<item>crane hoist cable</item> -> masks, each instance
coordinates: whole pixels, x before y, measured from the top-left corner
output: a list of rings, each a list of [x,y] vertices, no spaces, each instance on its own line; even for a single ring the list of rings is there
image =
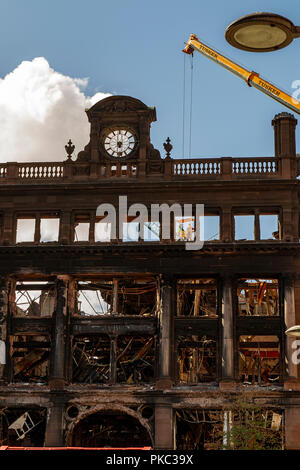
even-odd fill
[[[189,140],[189,158],[191,158],[191,152],[192,134],[192,112],[193,94],[193,54],[191,54],[191,75],[190,94],[190,121]]]
[[[260,77],[258,73],[253,71],[249,71],[243,67],[229,59],[200,41],[195,34],[192,34],[187,42],[183,52],[187,54],[192,54],[195,50],[241,78],[247,82],[248,86],[253,87],[264,93],[280,103],[284,106],[300,115],[300,101],[295,98],[271,83]]]
[[[183,109],[182,128],[182,156],[184,159],[185,149],[185,102],[186,82],[186,54],[184,54],[183,67]]]
[[[188,125],[189,127],[188,131],[189,135],[188,140],[188,154],[190,158],[191,156],[192,131],[192,115],[193,93],[193,72],[194,68],[193,61],[193,54],[190,61],[190,96],[189,117],[189,121]],[[185,126],[186,104],[186,62],[184,59],[183,68],[184,68],[183,73],[183,110],[182,133],[182,155],[185,159]]]

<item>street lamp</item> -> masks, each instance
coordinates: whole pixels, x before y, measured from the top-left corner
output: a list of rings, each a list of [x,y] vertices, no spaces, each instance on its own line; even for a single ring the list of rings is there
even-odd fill
[[[286,330],[285,333],[287,336],[294,337],[300,337],[300,325],[295,325]]]
[[[252,52],[266,52],[278,50],[290,44],[294,38],[300,37],[300,26],[296,26],[288,19],[278,14],[263,12],[256,12],[242,17],[230,24],[225,31],[225,38],[231,45],[237,48]]]
[[[288,19],[278,14],[263,12],[258,12],[246,15],[238,19],[229,25],[225,32],[225,39],[233,46],[240,49],[252,52],[268,52],[277,50],[287,46],[296,38],[300,36],[300,26],[296,26]],[[290,337],[300,337],[300,325],[294,325],[285,331],[285,334]]]

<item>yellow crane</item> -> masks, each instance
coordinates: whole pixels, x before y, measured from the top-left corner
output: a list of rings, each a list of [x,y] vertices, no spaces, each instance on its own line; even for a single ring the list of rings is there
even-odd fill
[[[195,50],[228,70],[244,80],[245,80],[249,87],[253,86],[296,113],[300,114],[300,101],[289,95],[274,85],[259,76],[259,74],[253,71],[249,71],[236,63],[227,58],[208,46],[201,42],[199,40],[195,34],[192,33],[183,51],[185,54],[192,54]]]

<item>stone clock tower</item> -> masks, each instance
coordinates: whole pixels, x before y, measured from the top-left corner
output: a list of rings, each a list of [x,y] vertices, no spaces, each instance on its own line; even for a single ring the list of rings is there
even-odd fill
[[[156,111],[154,107],[149,107],[140,101],[134,98],[126,96],[112,96],[98,102],[86,111],[91,126],[90,137],[90,141],[83,151],[79,152],[77,162],[87,161],[91,163],[95,163],[99,162],[103,164],[110,162],[138,163],[140,174],[146,172],[146,168],[151,171],[160,171],[161,162],[162,162],[159,151],[154,148],[150,141],[150,131],[151,123],[156,121]]]

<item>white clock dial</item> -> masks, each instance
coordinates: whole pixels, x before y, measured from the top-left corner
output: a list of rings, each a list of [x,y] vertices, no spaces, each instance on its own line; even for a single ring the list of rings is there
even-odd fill
[[[111,156],[116,158],[120,158],[128,156],[133,150],[135,146],[136,142],[134,135],[127,129],[116,129],[111,131],[104,137],[104,147],[107,153]]]

